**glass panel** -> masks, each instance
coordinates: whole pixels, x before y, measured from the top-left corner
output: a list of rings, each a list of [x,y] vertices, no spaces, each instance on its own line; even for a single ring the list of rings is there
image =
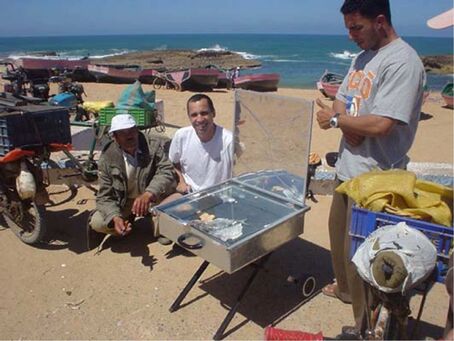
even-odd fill
[[[284,170],[291,174],[296,175],[299,180],[294,182],[291,186],[297,186],[297,197],[304,201],[306,189],[305,180],[307,176],[308,158],[310,147],[313,102],[300,98],[280,96],[275,94],[263,93],[241,90],[236,90],[235,95],[235,154],[234,177],[247,172],[255,172],[263,170]]]
[[[304,202],[304,194],[303,190],[305,187],[305,179],[290,173],[284,170],[277,171],[263,171],[255,173],[248,173],[238,177],[236,179],[241,182],[276,194],[284,198],[290,199],[299,202]]]
[[[228,182],[211,188],[207,191],[185,197],[184,201],[178,200],[178,204],[174,206],[170,202],[168,207],[164,208],[165,213],[170,215],[179,220],[188,223],[193,227],[228,245],[232,244],[256,232],[266,228],[270,225],[302,209],[284,200],[270,197],[238,184]]]

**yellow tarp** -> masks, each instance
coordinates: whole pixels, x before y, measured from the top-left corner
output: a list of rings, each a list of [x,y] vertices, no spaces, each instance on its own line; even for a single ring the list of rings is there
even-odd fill
[[[114,107],[114,103],[111,101],[85,101],[82,105],[85,110],[90,112],[99,113],[100,110],[104,108],[109,108]]]
[[[347,195],[353,199],[358,205],[372,211],[385,211],[393,214],[405,216],[416,219],[434,222],[446,226],[452,226],[452,213],[453,189],[448,187],[431,182],[417,179],[415,174],[411,172],[402,170],[390,170],[386,171],[374,171],[363,174],[348,181],[343,183],[337,187],[336,191]]]

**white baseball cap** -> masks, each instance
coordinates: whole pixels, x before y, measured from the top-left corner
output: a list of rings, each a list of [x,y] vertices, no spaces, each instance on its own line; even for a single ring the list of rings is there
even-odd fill
[[[111,121],[111,126],[109,132],[110,133],[112,133],[119,130],[128,129],[136,126],[136,122],[134,118],[134,117],[129,114],[120,114],[113,116],[113,117]]]

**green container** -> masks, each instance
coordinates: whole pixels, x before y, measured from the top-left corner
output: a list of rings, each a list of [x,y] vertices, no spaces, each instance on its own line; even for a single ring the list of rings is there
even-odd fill
[[[151,111],[139,108],[133,109],[126,109],[106,108],[102,108],[99,113],[99,124],[102,126],[110,126],[113,116],[120,114],[125,114],[127,113],[133,116],[136,122],[138,127],[143,128],[147,128],[152,127],[156,125],[156,119],[155,110],[151,110]]]

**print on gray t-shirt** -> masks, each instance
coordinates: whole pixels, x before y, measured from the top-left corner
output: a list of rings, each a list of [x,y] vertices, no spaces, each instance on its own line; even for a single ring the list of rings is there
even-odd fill
[[[377,169],[405,168],[409,160],[407,153],[413,142],[419,120],[423,96],[423,87],[425,83],[425,72],[421,61],[415,50],[400,38],[398,38],[387,45],[376,51],[369,50],[361,52],[353,61],[348,74],[345,78],[335,98],[346,103],[347,114],[360,116],[370,114],[389,117],[398,121],[389,135],[377,137],[366,137],[360,145],[355,147],[348,145],[343,137],[339,149],[339,158],[336,165],[336,173],[340,180],[345,181],[370,170]]]

